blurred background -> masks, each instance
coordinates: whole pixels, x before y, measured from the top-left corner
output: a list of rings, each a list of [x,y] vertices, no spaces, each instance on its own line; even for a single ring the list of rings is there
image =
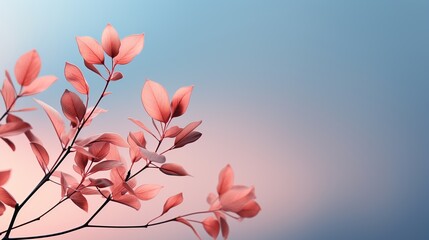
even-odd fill
[[[315,0],[287,1],[28,1],[0,1],[0,68],[12,71],[19,56],[32,49],[37,49],[42,59],[42,75],[53,74],[60,78],[51,88],[35,97],[60,110],[59,99],[65,88],[72,89],[63,76],[64,63],[68,61],[84,68],[74,36],[92,36],[99,40],[106,24],[111,23],[122,36],[145,32],[145,48],[133,62],[119,69],[126,77],[109,88],[112,93],[100,105],[109,111],[99,116],[82,136],[105,132],[116,132],[124,136],[139,129],[126,118],[133,117],[151,124],[139,100],[145,79],[152,79],[164,85],[171,95],[181,86],[195,85],[188,113],[175,122],[182,126],[192,121],[203,120],[200,130],[204,135],[199,141],[167,155],[168,161],[182,164],[193,177],[175,178],[148,171],[139,178],[139,183],[160,183],[165,187],[155,200],[142,203],[142,209],[137,212],[122,205],[112,204],[95,219],[94,224],[143,224],[160,213],[165,198],[184,191],[185,203],[170,212],[170,217],[209,208],[205,201],[207,193],[215,191],[219,170],[229,162],[235,170],[237,184],[254,185],[262,210],[258,216],[241,222],[231,221],[230,239],[289,239],[293,240],[332,239],[429,239],[429,160],[429,96],[429,2],[416,0],[400,1],[319,1]],[[19,202],[33,189],[42,174],[25,138],[20,136],[13,138],[19,149],[13,153],[4,143],[0,143],[0,169],[13,169],[12,177],[6,186]],[[52,239],[194,239],[193,233],[185,226],[175,222],[146,229],[87,229]],[[101,203],[100,198],[90,197],[90,213],[86,213],[68,202],[35,224],[14,232],[13,237],[48,233],[80,225]],[[45,143],[53,160],[61,149],[48,118],[31,97],[20,101],[19,106],[38,106],[38,111],[18,114],[33,125],[35,132]],[[24,209],[17,222],[22,222],[38,215],[58,201],[61,191],[54,185],[47,185]],[[104,82],[85,68],[86,77],[91,86],[92,105]],[[9,209],[0,221],[1,230],[7,226],[13,210]],[[70,158],[62,170],[72,174]],[[209,239],[201,226],[196,226],[201,235]]]

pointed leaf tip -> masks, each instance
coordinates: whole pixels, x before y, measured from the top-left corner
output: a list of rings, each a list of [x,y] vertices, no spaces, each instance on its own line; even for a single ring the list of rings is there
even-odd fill
[[[142,95],[142,102],[145,109],[149,116],[158,121],[166,123],[170,120],[171,110],[169,101],[168,94],[164,87],[160,84],[151,80],[147,80],[143,86]]]
[[[78,45],[79,51],[84,60],[90,64],[103,64],[104,62],[104,53],[103,49],[97,41],[93,38],[88,36],[83,36],[85,37],[76,37],[76,40]]]

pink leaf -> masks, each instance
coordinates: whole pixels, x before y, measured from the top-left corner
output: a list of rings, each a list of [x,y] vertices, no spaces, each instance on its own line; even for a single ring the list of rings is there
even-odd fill
[[[128,144],[124,141],[120,135],[113,133],[105,133],[101,135],[92,136],[82,140],[80,139],[76,141],[77,144],[83,146],[88,146],[93,143],[96,142],[107,142],[117,146],[124,147],[128,147]]]
[[[256,201],[252,200],[245,204],[242,209],[238,212],[236,213],[242,218],[251,218],[257,215],[261,209],[259,205]]]
[[[227,239],[229,235],[229,226],[225,218],[223,217],[219,217],[219,219],[222,235],[224,239]]]
[[[7,109],[10,109],[14,103],[16,98],[16,91],[11,80],[9,75],[7,71],[6,72],[6,79],[4,80],[1,92],[2,96],[4,100],[5,105]]]
[[[0,202],[2,202],[9,206],[14,208],[15,207],[17,203],[16,201],[11,194],[2,187],[0,187]]]
[[[31,127],[28,123],[24,122],[10,122],[0,126],[0,137],[7,137],[17,135],[25,132],[31,129]]]
[[[4,185],[8,180],[10,177],[11,171],[9,170],[5,170],[7,171],[0,171],[0,186]]]
[[[131,35],[124,38],[121,42],[121,46],[120,46],[118,55],[114,58],[114,62],[117,64],[121,64],[122,65],[127,64],[133,60],[133,58],[141,52],[143,48],[144,42],[144,34],[134,34],[136,35]]]
[[[42,169],[45,171],[47,170],[47,167],[49,163],[49,155],[46,150],[43,146],[37,143],[30,143],[31,148],[37,159]]]
[[[31,107],[30,108],[26,108],[18,109],[11,110],[11,112],[24,112],[37,110],[37,108]]]
[[[190,133],[180,141],[179,140],[176,144],[175,142],[174,148],[179,148],[184,146],[190,143],[197,141],[202,135],[202,133],[195,131],[194,131]]]
[[[62,197],[66,195],[66,191],[68,187],[68,184],[64,175],[65,174],[61,172],[60,178],[61,190],[61,195]]]
[[[191,224],[190,222],[183,218],[180,217],[175,219],[176,221],[184,224],[191,228],[194,233],[197,237],[197,238],[201,240],[202,239],[198,233],[195,229]]]
[[[93,64],[89,63],[85,60],[84,59],[84,64],[88,69],[97,74],[100,76],[102,76],[100,72],[98,70]]]
[[[12,151],[15,151],[16,150],[16,146],[15,145],[10,139],[1,137],[2,140],[10,147]]]
[[[107,24],[102,34],[102,46],[107,55],[108,55],[113,58],[117,55],[118,55],[121,44],[121,42],[119,36],[117,32],[113,26],[109,24]]]
[[[76,66],[70,63],[66,62],[64,70],[64,74],[67,81],[68,81],[74,86],[77,91],[83,94],[88,95],[89,93],[89,87],[87,82],[83,74],[80,69]]]
[[[173,163],[168,163],[164,164],[158,169],[165,174],[169,175],[178,176],[185,176],[189,175],[183,167],[177,164]]]
[[[195,129],[203,122],[201,121],[196,121],[198,122],[193,122],[189,124],[176,136],[175,141],[175,145],[179,145],[182,140],[183,142],[183,138],[184,139]]]
[[[73,126],[74,126],[78,125],[78,121],[82,120],[86,112],[86,109],[84,104],[77,94],[73,93],[66,89],[61,98],[61,104],[64,115],[72,122]]]
[[[92,161],[96,162],[101,160],[106,157],[110,150],[110,143],[102,142],[96,142],[92,144],[91,145],[89,148],[89,152],[95,157]]]
[[[216,239],[218,235],[219,235],[220,227],[219,223],[216,218],[212,217],[207,217],[202,223],[204,228],[209,235],[214,239]]]
[[[149,200],[157,196],[159,192],[163,187],[159,185],[151,184],[144,184],[135,189],[134,191],[135,195],[141,200]]]
[[[87,165],[88,161],[88,156],[85,155],[79,152],[76,152],[74,159],[75,162],[77,166],[80,170],[80,174],[83,173]]]
[[[35,79],[32,83],[28,85],[23,87],[22,96],[27,96],[36,94],[46,90],[48,88],[57,80],[57,77],[53,76],[43,76]]]
[[[150,80],[147,80],[143,87],[142,94],[142,102],[145,109],[149,116],[159,121],[166,123],[168,122],[170,118],[171,112],[168,95],[164,87],[158,83]]]
[[[172,208],[182,203],[183,201],[183,195],[184,194],[180,193],[179,194],[169,197],[166,201],[163,207],[163,211],[161,215],[165,214],[167,212]]]
[[[41,67],[41,61],[39,56],[36,50],[33,50],[26,53],[19,58],[15,66],[15,76],[17,80],[18,83],[22,86],[27,86],[32,83],[32,82],[38,75],[40,71]]]
[[[78,192],[74,192],[74,193],[70,195],[70,199],[80,208],[85,211],[88,212],[88,202],[86,198],[81,194],[83,193]]]
[[[233,170],[229,164],[226,166],[220,171],[218,181],[217,191],[219,195],[221,195],[227,191],[233,186],[234,180],[234,174]]]
[[[235,185],[230,188],[227,192],[223,193],[220,197],[220,203],[222,206],[222,210],[227,211],[235,212],[236,213],[242,210],[245,205],[252,200],[255,199],[254,187],[250,187]]]
[[[113,200],[113,201],[126,205],[135,209],[135,210],[139,210],[141,206],[141,204],[137,197],[132,195],[127,194],[120,197]]]
[[[108,142],[114,145],[121,147],[128,147],[128,145],[123,139],[120,135],[113,133],[105,133],[98,137],[96,141],[103,142]]]
[[[131,139],[140,147],[145,148],[146,146],[146,141],[143,132],[139,131],[135,132],[130,132],[129,135],[130,139]]]
[[[112,183],[109,179],[104,178],[96,179],[89,178],[90,182],[91,182],[90,186],[97,186],[99,188],[103,188],[108,187],[113,185],[113,181]]]
[[[177,136],[183,129],[177,126],[173,126],[166,130],[165,134],[164,135],[165,138],[172,138]]]
[[[92,167],[90,171],[89,170],[89,174],[92,174],[101,171],[105,171],[113,169],[113,168],[121,166],[123,164],[119,161],[115,160],[106,160],[104,161],[99,163]]]
[[[123,76],[121,72],[114,72],[113,75],[112,75],[110,80],[115,81],[119,80],[123,78]]]
[[[64,132],[64,127],[65,129],[64,123],[59,113],[53,108],[47,104],[39,100],[35,99],[36,102],[41,105],[44,110],[47,114],[50,120],[53,125],[56,132],[59,138],[61,138],[62,133]]]
[[[30,142],[37,143],[41,145],[43,145],[40,139],[31,132],[33,131],[26,131],[25,134],[26,136],[29,141]],[[11,116],[10,114],[9,116]]]
[[[150,134],[155,137],[155,135],[140,121],[136,119],[129,117],[128,119],[130,120],[135,124]]]
[[[164,155],[161,155],[154,152],[149,151],[146,149],[143,148],[140,150],[143,157],[145,159],[152,162],[163,163],[167,160],[166,159]]]
[[[82,37],[76,37],[76,40],[78,45],[79,51],[84,60],[90,64],[103,64],[104,62],[104,53],[102,48],[98,42],[93,38],[91,37],[86,36]]]
[[[183,87],[177,90],[172,99],[171,104],[172,117],[177,117],[183,115],[186,111],[189,104],[190,99],[193,88],[193,86],[189,86],[187,87]]]
[[[84,155],[90,158],[94,158],[92,159],[97,158],[93,155],[87,150],[81,146],[73,146],[74,150],[79,153]]]

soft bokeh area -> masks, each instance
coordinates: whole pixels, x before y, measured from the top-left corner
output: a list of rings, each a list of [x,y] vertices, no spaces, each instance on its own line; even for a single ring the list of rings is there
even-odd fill
[[[143,203],[140,212],[114,203],[93,221],[102,224],[143,224],[161,211],[164,199],[173,194],[184,191],[185,203],[172,211],[169,216],[207,209],[206,196],[216,188],[218,171],[228,163],[235,169],[237,184],[254,185],[262,210],[258,216],[239,223],[232,221],[230,239],[289,239],[293,240],[368,239],[429,239],[429,61],[429,2],[416,0],[406,1],[369,0],[357,1],[222,1],[0,1],[0,68],[12,70],[18,57],[33,48],[37,49],[42,59],[42,74],[55,74],[60,78],[50,89],[36,97],[60,110],[59,99],[65,88],[72,88],[63,76],[64,63],[68,61],[84,68],[75,41],[75,36],[92,36],[98,39],[107,23],[111,23],[122,37],[135,33],[145,32],[145,49],[132,63],[121,68],[125,79],[111,85],[111,94],[100,105],[110,111],[97,118],[82,136],[109,131],[125,136],[138,128],[126,119],[132,116],[150,123],[141,103],[140,94],[145,79],[152,79],[164,85],[171,94],[180,86],[195,85],[188,113],[176,122],[182,125],[201,118],[203,137],[197,142],[167,155],[168,161],[181,163],[193,177],[175,178],[149,172],[139,178],[139,183],[157,183],[166,186],[155,200]],[[43,175],[24,136],[14,137],[19,149],[13,153],[4,143],[0,142],[0,169],[13,169],[11,180],[5,185],[19,201],[23,200]],[[147,229],[87,229],[52,239],[194,239],[193,233],[185,226],[175,222]],[[33,225],[14,232],[13,236],[49,233],[79,225],[91,215],[68,203]],[[47,146],[52,159],[60,150],[53,128],[41,108],[34,112],[18,114],[33,125],[35,131]],[[50,184],[25,207],[18,223],[40,214],[59,200],[60,189]],[[94,97],[101,91],[102,81],[93,74],[85,70]],[[9,208],[0,221],[1,230],[5,228],[13,212]],[[90,212],[95,211],[102,201],[95,196],[90,202]],[[30,97],[20,102],[19,106],[38,106]],[[63,169],[72,174],[71,158]],[[199,225],[198,230],[205,239],[210,239]]]

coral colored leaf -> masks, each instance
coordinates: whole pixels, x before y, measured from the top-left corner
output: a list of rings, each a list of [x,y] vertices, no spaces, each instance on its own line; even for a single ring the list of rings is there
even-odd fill
[[[190,99],[193,88],[193,86],[189,86],[187,87],[183,87],[177,90],[172,99],[171,104],[172,117],[177,117],[183,115],[186,111],[189,104]]]
[[[85,211],[88,212],[88,202],[86,198],[81,194],[83,193],[78,192],[74,192],[74,193],[70,195],[70,199],[80,208]]]
[[[134,190],[134,195],[138,197],[141,200],[149,200],[157,196],[159,192],[163,187],[159,185],[153,184],[143,184]]]
[[[16,98],[16,91],[10,78],[11,77],[8,77],[4,80],[3,85],[1,91],[2,96],[6,107],[8,109],[10,109],[14,103]],[[5,75],[8,76],[8,74]]]
[[[53,108],[47,104],[39,100],[35,99],[36,102],[40,105],[41,105],[44,110],[47,114],[50,120],[53,125],[56,132],[59,138],[61,138],[62,133],[63,134],[65,127],[65,125],[59,113]]]
[[[89,93],[89,87],[87,82],[83,74],[80,69],[76,66],[70,63],[66,62],[64,70],[64,74],[67,81],[71,83],[77,91],[83,94],[88,95]]]
[[[47,167],[49,163],[49,155],[45,148],[41,145],[37,143],[30,143],[31,148],[37,159],[42,169],[45,171],[47,170]]]
[[[78,45],[79,51],[84,60],[90,64],[103,64],[104,62],[104,52],[102,48],[98,42],[93,38],[91,37],[86,36],[82,37],[76,37],[76,40]]]
[[[105,171],[110,170],[117,167],[121,166],[123,164],[119,161],[115,160],[106,160],[104,161],[99,163],[93,166],[89,172],[89,174],[92,174],[101,171]]]
[[[259,204],[256,201],[252,200],[243,206],[243,207],[237,214],[242,218],[251,218],[255,216],[260,212],[261,208]]]
[[[88,146],[93,143],[98,142],[107,142],[117,146],[124,147],[128,147],[128,144],[124,141],[120,135],[113,133],[103,133],[105,134],[92,136],[82,140],[80,139],[76,141],[77,144],[81,146]]]
[[[124,139],[119,135],[114,133],[103,133],[97,140],[97,141],[102,142],[108,142],[114,145],[121,147],[128,147],[128,145]]]
[[[134,208],[135,210],[139,210],[141,206],[141,204],[138,198],[135,196],[128,194],[127,194],[115,199],[112,200],[114,201],[125,205]]]
[[[174,147],[175,148],[179,148],[184,146],[190,143],[197,141],[202,135],[202,133],[195,131],[194,131],[190,133],[180,141],[175,144]]]
[[[21,95],[24,96],[28,96],[40,93],[40,92],[44,91],[52,85],[57,79],[57,77],[55,76],[50,76],[52,75],[48,76],[44,76],[36,78],[32,83],[27,86],[24,86]]]
[[[15,76],[18,83],[22,86],[27,86],[32,83],[33,80],[35,80],[39,73],[41,68],[41,61],[39,56],[36,50],[31,50],[20,57],[17,62],[15,66]]]
[[[27,138],[29,141],[30,142],[37,143],[41,145],[43,145],[40,139],[31,132],[33,131],[26,131],[25,134]]]
[[[166,130],[165,134],[164,135],[165,138],[172,138],[177,136],[183,129],[177,126],[173,126]]]
[[[64,175],[64,173],[61,173],[60,177],[61,191],[61,197],[65,196],[66,195],[66,191],[68,187],[68,184]]]
[[[184,139],[195,129],[203,122],[201,121],[197,121],[189,124],[185,127],[183,129],[176,137],[175,140],[175,145],[177,145]]]
[[[220,226],[223,238],[226,239],[228,238],[229,234],[229,226],[225,218],[223,217],[219,217]]]
[[[147,79],[143,87],[142,94],[142,102],[145,109],[149,116],[158,121],[166,123],[170,120],[171,111],[169,101],[168,94],[164,87],[158,83]]]
[[[27,108],[17,109],[11,110],[11,112],[24,112],[37,110],[37,108],[33,107],[29,107],[31,108]]]
[[[114,62],[117,64],[121,64],[122,65],[127,64],[133,60],[133,58],[141,52],[143,48],[144,42],[144,34],[134,34],[136,35],[132,35],[128,36],[121,40],[121,46],[120,46],[118,55],[114,58]]]
[[[89,151],[94,157],[95,155],[95,159],[92,160],[95,161],[99,161],[106,157],[110,150],[110,143],[104,142],[98,142],[91,144],[91,146],[89,147]]]
[[[96,117],[101,113],[104,113],[108,111],[99,107],[96,108],[93,112],[92,112],[93,108],[95,107],[91,107],[87,109],[86,113],[84,118],[87,119],[85,123],[85,126],[87,126],[91,124],[92,120]],[[91,112],[93,114],[89,115]]]
[[[2,140],[10,147],[12,151],[15,151],[16,150],[16,146],[15,145],[10,139],[1,137]]]
[[[219,223],[216,218],[212,217],[207,217],[202,223],[204,228],[209,235],[214,239],[216,239],[218,235],[219,235],[220,227]]]
[[[128,119],[141,128],[156,138],[154,134],[145,126],[145,124],[138,120],[130,117]]]
[[[235,212],[236,213],[242,210],[245,205],[252,200],[255,199],[254,187],[250,187],[236,185],[231,187],[227,192],[223,193],[220,197],[220,203],[222,206],[222,210],[227,211]]]
[[[84,155],[90,158],[96,159],[94,158],[97,158],[93,155],[87,150],[81,146],[73,146],[73,147],[75,151]]]
[[[6,209],[5,205],[1,202],[0,203],[0,216],[2,216]]]
[[[136,131],[138,132],[130,132],[129,135],[130,139],[131,139],[140,147],[145,148],[146,146],[146,141],[144,135],[144,133],[140,131]]]
[[[227,191],[233,186],[234,182],[234,174],[233,170],[229,164],[226,166],[220,171],[218,181],[217,191],[219,195],[221,195]]]
[[[85,155],[80,152],[76,152],[74,159],[74,160],[76,164],[79,168],[82,174],[82,171],[83,173],[87,165],[88,161],[88,156]]]
[[[185,176],[189,175],[183,167],[177,164],[173,163],[168,163],[164,164],[158,169],[165,174],[175,176]]]
[[[161,215],[165,214],[167,212],[172,208],[177,206],[183,202],[183,195],[184,194],[181,193],[177,194],[168,198],[165,203],[163,207],[163,211]]]
[[[10,122],[0,126],[0,137],[7,137],[17,135],[25,132],[31,129],[31,127],[28,123],[24,122]]]
[[[84,104],[77,94],[73,93],[66,89],[61,98],[61,105],[64,115],[72,122],[74,126],[78,125],[78,121],[82,120],[86,112],[86,109]]]
[[[100,76],[102,76],[98,69],[92,64],[87,62],[87,61],[84,60],[84,64],[87,68]]]
[[[186,225],[191,228],[194,233],[197,237],[197,238],[201,240],[202,239],[198,233],[188,220],[185,219],[181,217],[177,218],[176,217],[175,221],[182,223]]]
[[[103,188],[108,187],[113,185],[113,181],[112,183],[109,179],[104,178],[94,179],[90,178],[89,177],[90,183],[91,181],[90,186],[95,186],[99,188]]]
[[[110,79],[110,80],[115,81],[119,80],[123,78],[123,74],[120,72],[114,72]]]
[[[166,161],[166,157],[163,155],[158,154],[154,152],[149,151],[146,149],[143,148],[140,150],[143,157],[145,159],[152,162],[163,163]]]
[[[2,187],[0,187],[0,202],[2,202],[7,205],[14,208],[15,207],[17,203],[16,201],[10,193]]]
[[[107,25],[103,31],[102,36],[102,46],[107,55],[108,55],[113,58],[117,55],[118,55],[121,44],[121,42],[119,36],[117,32],[113,26],[109,24],[107,24]]]
[[[5,170],[7,171],[0,171],[0,186],[4,185],[8,180],[10,178],[11,172],[10,170]]]

